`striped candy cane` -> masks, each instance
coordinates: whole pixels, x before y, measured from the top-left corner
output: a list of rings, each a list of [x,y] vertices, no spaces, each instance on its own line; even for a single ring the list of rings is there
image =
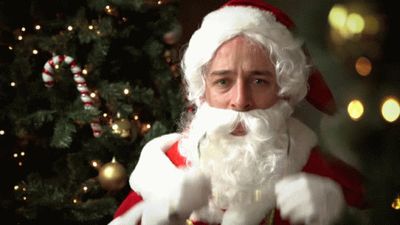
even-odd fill
[[[89,94],[90,93],[85,80],[81,72],[81,68],[77,64],[75,60],[71,57],[66,55],[56,55],[46,62],[43,69],[42,74],[42,78],[46,87],[49,88],[53,87],[54,83],[54,74],[55,66],[64,63],[68,65],[70,69],[73,74],[73,78],[76,84],[77,89],[80,94],[80,99],[82,100],[85,109],[93,109],[94,105],[93,101]],[[101,127],[98,118],[90,123],[94,137],[100,137],[102,133]]]

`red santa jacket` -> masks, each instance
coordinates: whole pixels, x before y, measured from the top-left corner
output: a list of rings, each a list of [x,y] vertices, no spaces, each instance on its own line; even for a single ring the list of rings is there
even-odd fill
[[[341,187],[346,201],[348,205],[359,208],[363,208],[365,206],[364,197],[364,192],[362,184],[362,178],[358,171],[339,160],[322,154],[318,147],[314,147],[311,151],[310,155],[306,164],[302,170],[304,172],[330,178],[338,183]],[[118,208],[114,215],[115,218],[123,214],[128,210],[143,200],[140,195],[133,191],[131,191]],[[178,167],[186,167],[186,159],[180,155],[178,148],[178,141],[166,152],[166,154],[173,164]],[[281,219],[278,210],[275,210],[273,217],[274,221],[273,222],[274,225],[289,225],[289,222]],[[193,221],[193,225],[207,225],[205,222]],[[266,221],[262,221],[261,224],[266,224]]]

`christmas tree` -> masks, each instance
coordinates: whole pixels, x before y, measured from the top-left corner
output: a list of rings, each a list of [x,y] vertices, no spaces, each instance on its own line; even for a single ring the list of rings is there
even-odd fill
[[[177,43],[180,33],[180,26],[176,18],[178,2],[163,0],[137,0],[123,1],[119,0],[27,1],[0,1],[1,56],[0,60],[0,114],[1,178],[0,215],[12,224],[105,224],[110,221],[116,208],[129,190],[126,179],[136,163],[142,147],[148,140],[167,132],[175,131],[183,105],[177,62]]]

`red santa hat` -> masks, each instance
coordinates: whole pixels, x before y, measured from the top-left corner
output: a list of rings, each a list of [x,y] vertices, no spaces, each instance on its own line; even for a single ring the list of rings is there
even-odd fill
[[[203,65],[209,61],[214,53],[222,43],[237,35],[242,33],[251,34],[261,34],[261,36],[266,37],[279,45],[284,45],[286,49],[296,49],[303,48],[299,52],[306,56],[306,60],[299,59],[299,64],[306,66],[304,60],[309,67],[311,63],[311,58],[306,48],[300,46],[293,35],[294,23],[289,16],[279,9],[261,0],[230,0],[220,8],[206,15],[200,28],[193,34],[182,62],[182,66],[188,86],[189,100],[197,101],[204,92],[204,86],[199,75],[199,66]],[[298,83],[293,82],[284,90],[286,97],[294,99],[294,103],[298,102],[299,98],[305,94],[305,89],[304,85],[308,85],[308,91],[305,97],[309,103],[321,111],[331,115],[335,113],[336,109],[335,101],[331,92],[320,72],[315,66],[311,65],[311,70],[307,80],[302,79],[308,74],[302,74],[296,75],[299,79]]]

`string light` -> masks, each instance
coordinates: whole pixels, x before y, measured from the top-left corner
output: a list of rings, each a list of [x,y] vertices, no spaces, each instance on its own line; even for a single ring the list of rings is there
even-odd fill
[[[95,92],[91,92],[93,93],[90,93],[90,97],[95,98],[96,97],[96,93]]]
[[[15,185],[14,188],[15,191],[19,190],[20,186],[19,188],[19,185]]]
[[[92,160],[90,163],[92,167],[97,168],[100,166],[100,162],[97,160]]]
[[[71,201],[75,204],[79,203],[78,202],[78,199],[76,198],[75,198]]]
[[[88,187],[87,186],[83,186],[83,188],[82,188],[84,192],[87,192],[88,191]]]
[[[21,151],[23,152],[20,152],[21,157],[22,156],[25,156],[25,152]]]
[[[13,47],[12,46],[8,46],[9,51],[10,50],[13,50]]]
[[[73,28],[70,24],[67,28],[68,31],[72,31],[73,29]]]
[[[17,38],[19,41],[23,40],[23,38],[20,34]]]
[[[25,27],[21,27],[21,31],[24,32],[26,31],[26,28]]]
[[[163,3],[162,0],[160,0],[156,3],[159,5],[161,5]]]
[[[103,113],[103,117],[105,118],[109,115],[107,113]]]
[[[134,115],[134,120],[139,120],[139,116],[138,115]]]
[[[27,199],[27,197],[25,196],[23,196],[23,200],[26,201]]]
[[[21,167],[23,166],[23,163],[21,161],[17,164]]]
[[[354,100],[352,100],[348,105],[347,110],[350,117],[352,119],[355,121],[359,120],[362,116],[364,112],[364,107],[361,101],[360,101],[356,99]]]
[[[18,156],[18,153],[14,153],[13,156],[15,158],[19,157]]]
[[[36,49],[35,49],[31,52],[35,55],[39,54],[38,53],[38,50]]]
[[[125,95],[128,95],[130,91],[129,90],[128,88],[125,88],[123,92],[124,92]]]
[[[88,73],[87,69],[83,69],[82,72],[82,74],[87,75]]]
[[[16,83],[15,82],[11,82],[10,85],[11,87],[15,87],[16,85]]]
[[[36,30],[40,30],[41,28],[41,26],[40,25],[36,25],[35,28]]]
[[[111,14],[112,12],[112,10],[110,6],[108,4],[106,7],[105,5],[105,10],[107,14]]]
[[[93,25],[89,25],[88,28],[89,30],[93,30],[94,28],[94,26]]]
[[[0,130],[0,135],[4,135],[5,133],[5,131],[4,130]]]
[[[57,63],[54,67],[55,69],[59,69],[59,65]]]

